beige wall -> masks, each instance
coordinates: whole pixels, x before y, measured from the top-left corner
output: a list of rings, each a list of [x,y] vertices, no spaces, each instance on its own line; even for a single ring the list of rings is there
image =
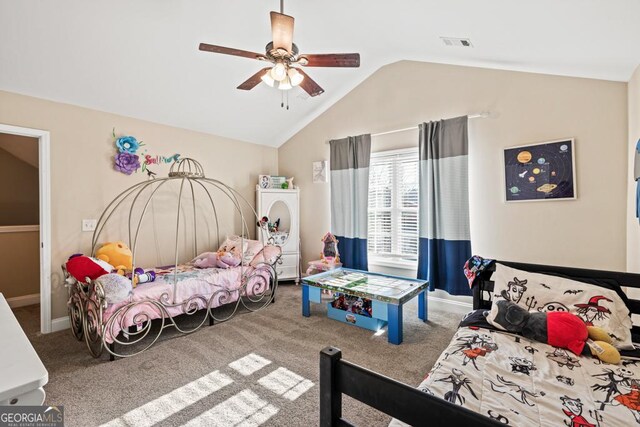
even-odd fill
[[[319,239],[330,226],[329,184],[312,184],[312,162],[330,158],[327,140],[351,135],[380,132],[417,125],[421,122],[490,110],[497,118],[470,120],[470,189],[472,244],[475,253],[488,257],[522,261],[620,270],[625,268],[625,232],[626,188],[627,134],[627,87],[626,83],[403,61],[383,67],[279,148],[279,174],[295,177],[301,188],[301,235],[304,262],[316,257],[320,248]],[[578,199],[574,201],[537,202],[506,204],[503,200],[503,176],[501,155],[502,148],[573,136],[576,140]],[[373,151],[417,145],[417,131],[373,140]]]
[[[33,225],[39,223],[39,178],[38,169],[16,157],[3,149],[0,144],[0,226],[23,225]],[[32,139],[24,144],[37,144],[37,140]]]
[[[258,173],[275,174],[277,170],[277,149],[166,126],[107,113],[0,91],[0,123],[46,130],[51,134],[52,267],[52,313],[54,318],[66,315],[66,292],[59,267],[70,254],[89,251],[91,233],[81,233],[81,219],[97,218],[109,201],[126,188],[145,178],[141,175],[126,176],[112,169],[111,158],[115,153],[110,131],[115,127],[117,133],[130,134],[145,142],[151,152],[170,155],[178,151],[184,157],[192,157],[201,161],[208,176],[222,181],[239,190],[244,197],[253,202]],[[169,171],[167,166],[156,169],[163,176]],[[158,224],[160,230],[170,228]],[[108,235],[109,239],[124,236]],[[158,249],[163,250],[167,245],[159,245]]]
[[[627,207],[628,205],[627,218],[627,259],[627,270],[633,272],[640,272],[640,224],[636,215],[636,185],[634,179],[634,163],[636,144],[640,138],[640,67],[639,65],[628,84],[628,115],[629,119],[628,128],[629,141],[628,150],[628,163],[629,171],[627,179],[628,190]]]
[[[10,298],[40,293],[39,274],[40,276],[39,255],[39,231],[28,231],[30,232],[0,233],[0,270],[2,273],[0,276],[0,292],[6,298]]]

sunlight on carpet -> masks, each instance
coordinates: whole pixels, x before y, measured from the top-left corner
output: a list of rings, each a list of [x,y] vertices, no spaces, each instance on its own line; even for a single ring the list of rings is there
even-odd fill
[[[248,376],[256,372],[272,362],[258,355],[252,353],[244,357],[228,364],[229,367],[235,370],[244,376]]]
[[[149,427],[177,413],[187,407],[206,397],[228,385],[234,382],[232,379],[216,370],[145,404],[128,412],[120,417],[100,426],[103,427],[122,427],[134,425],[137,427]]]
[[[188,427],[204,426],[219,427],[232,427],[237,426],[248,427],[261,425],[278,412],[278,408],[259,398],[259,396],[250,390],[246,389],[215,406],[211,409],[194,418],[184,425]]]
[[[292,401],[296,399],[308,390],[315,385],[310,380],[306,379],[283,367],[281,367],[257,381],[258,383],[264,387],[285,398]]]

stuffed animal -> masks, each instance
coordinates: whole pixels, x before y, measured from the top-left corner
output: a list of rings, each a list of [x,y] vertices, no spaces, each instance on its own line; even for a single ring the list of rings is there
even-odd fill
[[[133,274],[127,274],[126,277],[131,280],[134,288],[139,284],[149,283],[155,281],[156,277],[155,271],[151,270],[145,272],[144,269],[136,267]]]
[[[100,259],[114,266],[115,270],[117,270],[119,274],[124,274],[125,271],[130,271],[132,268],[132,253],[125,243],[121,241],[109,242],[102,245],[95,253],[96,258]]]
[[[101,276],[109,273],[113,270],[113,266],[102,260],[82,255],[83,254],[75,254],[70,257],[66,264],[67,272],[79,282],[85,282],[87,278],[95,280]]]
[[[197,257],[192,260],[193,265],[197,268],[212,268],[217,267],[218,257],[218,253],[214,252],[204,252]]]
[[[220,268],[226,269],[240,265],[241,259],[234,255],[230,252],[218,252],[216,265]]]
[[[104,290],[105,298],[108,304],[114,304],[125,300],[132,292],[132,282],[127,278],[118,274],[111,273],[102,276],[95,281],[100,284]]]
[[[561,311],[549,312],[530,312],[511,301],[502,300],[495,303],[487,317],[488,322],[499,329],[518,334],[535,341],[546,343],[552,346],[567,349],[578,355],[586,353],[591,354],[606,363],[616,364],[620,363],[620,354],[611,344],[611,339],[605,331],[600,328],[587,326],[582,319],[573,313]]]

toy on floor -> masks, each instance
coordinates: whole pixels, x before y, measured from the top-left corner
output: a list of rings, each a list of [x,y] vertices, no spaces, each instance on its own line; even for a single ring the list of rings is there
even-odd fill
[[[70,275],[80,282],[86,282],[87,277],[88,279],[95,280],[101,276],[109,273],[113,270],[113,266],[102,260],[96,258],[85,256],[81,254],[73,254],[66,263],[66,269]]]
[[[621,359],[618,350],[611,345],[612,340],[606,332],[601,328],[586,325],[582,319],[573,313],[560,311],[550,312],[537,312],[531,313],[522,307],[511,301],[502,300],[496,302],[493,306],[487,317],[488,322],[499,329],[518,334],[535,341],[546,343],[552,346],[567,349],[578,355],[583,354],[591,354],[605,363],[618,364]]]
[[[95,253],[96,258],[100,259],[114,266],[114,269],[117,270],[118,274],[122,274],[132,269],[132,252],[124,242],[120,241],[109,242],[102,245]]]

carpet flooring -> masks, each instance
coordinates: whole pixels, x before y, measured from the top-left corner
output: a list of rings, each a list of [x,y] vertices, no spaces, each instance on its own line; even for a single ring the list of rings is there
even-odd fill
[[[412,385],[417,385],[449,342],[465,308],[430,301],[427,323],[418,320],[416,299],[404,306],[404,342],[398,346],[388,344],[386,332],[377,336],[370,331],[328,319],[324,305],[312,304],[312,316],[306,319],[300,315],[301,286],[280,285],[276,303],[257,313],[243,313],[227,322],[206,327],[188,336],[170,334],[141,355],[110,362],[106,353],[98,360],[88,355],[83,342],[75,341],[69,330],[45,335],[38,333],[38,310],[31,308],[16,309],[15,313],[49,372],[46,405],[64,405],[67,426],[126,426],[221,425],[318,426],[318,367],[320,350],[330,345],[341,349],[345,359]],[[345,397],[343,401],[343,415],[355,425],[370,426],[387,426],[388,416]]]

